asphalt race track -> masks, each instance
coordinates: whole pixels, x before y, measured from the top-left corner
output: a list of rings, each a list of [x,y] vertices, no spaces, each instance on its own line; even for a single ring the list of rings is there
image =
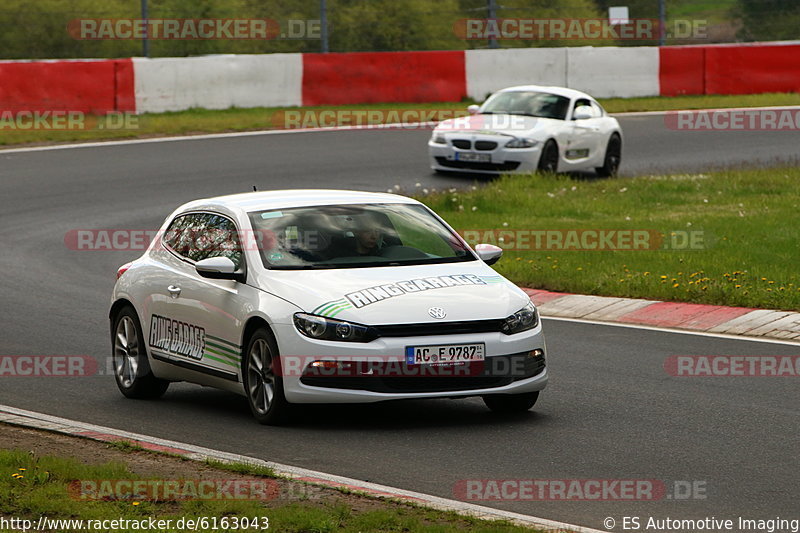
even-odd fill
[[[162,401],[140,402],[123,399],[110,375],[76,378],[4,378],[0,384],[0,403],[451,498],[455,482],[466,479],[649,479],[700,482],[705,499],[666,498],[653,502],[599,501],[589,502],[475,502],[527,514],[600,528],[604,518],[637,515],[643,517],[796,518],[800,439],[800,395],[795,378],[672,378],[661,367],[669,355],[797,355],[798,348],[786,345],[628,328],[546,320],[551,382],[534,411],[521,417],[492,417],[479,399],[302,408],[297,424],[282,428],[260,427],[251,418],[244,399],[218,391],[181,384],[173,385]],[[425,144],[429,131],[351,131],[238,137],[20,153],[0,153],[0,295],[0,355],[92,355],[104,371],[109,351],[107,309],[117,267],[139,253],[69,251],[63,241],[67,230],[103,228],[155,229],[178,204],[195,198],[260,189],[314,187],[385,190],[397,184],[405,189],[472,185],[471,179],[434,176],[427,168]],[[622,172],[698,171],[744,163],[795,162],[800,152],[795,135],[789,132],[677,132],[664,129],[662,116],[623,117],[626,140]]]

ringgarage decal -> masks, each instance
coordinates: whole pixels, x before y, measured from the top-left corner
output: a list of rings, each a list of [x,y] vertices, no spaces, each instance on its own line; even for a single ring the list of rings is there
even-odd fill
[[[187,357],[197,360],[202,360],[206,344],[205,337],[205,329],[199,326],[194,325],[153,314],[150,329],[150,346],[169,353]]]
[[[479,276],[472,274],[458,274],[454,275],[430,277],[399,281],[363,289],[347,294],[342,298],[324,303],[313,310],[312,313],[323,316],[333,317],[343,310],[355,307],[360,308],[381,301],[406,294],[436,289],[467,285],[483,285],[499,283],[504,279],[500,276]]]

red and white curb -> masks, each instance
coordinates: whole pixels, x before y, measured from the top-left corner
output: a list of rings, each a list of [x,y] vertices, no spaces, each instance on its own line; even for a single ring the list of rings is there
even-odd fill
[[[36,412],[0,405],[0,422],[12,425],[43,430],[105,442],[129,441],[149,450],[177,455],[190,460],[203,461],[209,459],[232,463],[243,463],[271,468],[277,475],[296,481],[322,486],[359,492],[374,497],[395,500],[487,520],[502,520],[547,531],[563,533],[603,533],[599,530],[492,508],[344,477],[281,464],[232,453],[81,422]]]
[[[723,335],[734,335],[775,339],[792,343],[800,342],[800,313],[784,311],[648,300],[559,293],[533,289],[523,289],[531,298],[543,316],[625,324],[694,331]]]

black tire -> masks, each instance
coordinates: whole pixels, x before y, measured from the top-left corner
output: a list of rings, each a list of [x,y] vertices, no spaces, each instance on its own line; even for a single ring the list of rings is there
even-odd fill
[[[604,160],[604,165],[595,169],[598,176],[603,177],[613,177],[617,174],[621,161],[622,142],[620,137],[617,133],[613,133],[609,139]]]
[[[534,406],[539,396],[539,391],[530,393],[501,395],[492,395],[484,396],[483,400],[486,405],[491,411],[499,413],[519,413],[527,411]]]
[[[132,307],[126,305],[116,315],[111,332],[112,354],[115,379],[118,387],[124,396],[135,399],[153,399],[161,397],[166,391],[170,382],[154,376],[150,367],[146,352],[146,347],[140,322],[136,313]]]
[[[544,144],[538,165],[539,172],[548,173],[556,173],[558,169],[559,155],[559,151],[558,146],[555,140],[551,139]]]
[[[263,327],[254,332],[247,343],[246,350],[243,356],[243,378],[245,391],[252,414],[259,423],[267,425],[280,425],[288,420],[290,405],[285,398],[282,379],[279,371],[275,372],[276,368],[275,361],[280,360],[276,342],[271,332]]]

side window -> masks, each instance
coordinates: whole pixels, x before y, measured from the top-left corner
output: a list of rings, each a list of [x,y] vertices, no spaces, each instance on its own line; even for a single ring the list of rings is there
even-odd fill
[[[205,224],[205,240],[201,244],[201,259],[212,257],[227,257],[232,260],[237,270],[241,267],[243,255],[238,232],[234,222],[228,218],[220,215],[207,214]]]
[[[595,118],[599,118],[603,116],[604,114],[603,110],[598,103],[591,101],[593,102],[590,102],[593,112],[593,117]]]
[[[224,216],[208,213],[193,213],[177,217],[169,226],[163,240],[164,244],[183,258],[196,262],[206,258],[222,256],[230,258],[234,263],[237,269],[241,268],[243,255],[238,232],[233,221]]]
[[[171,223],[166,232],[163,239],[164,244],[181,257],[195,261],[198,254],[198,250],[195,241],[201,235],[203,230],[203,214],[189,214],[178,217]]]

